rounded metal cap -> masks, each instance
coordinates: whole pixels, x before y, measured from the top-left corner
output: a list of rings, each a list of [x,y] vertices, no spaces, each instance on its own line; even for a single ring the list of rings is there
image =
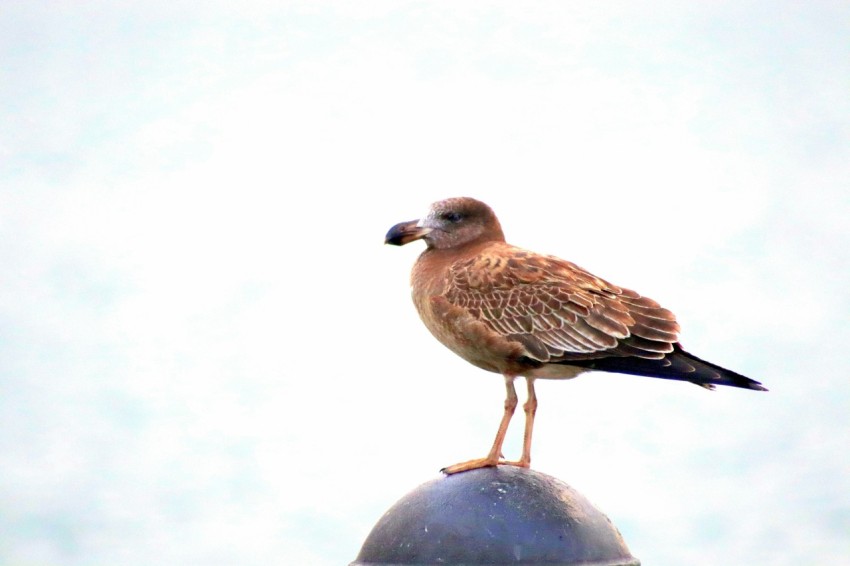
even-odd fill
[[[621,536],[609,519],[567,484],[540,472],[511,466],[501,466],[494,468],[484,468],[438,478],[423,484],[402,498],[382,516],[366,539],[357,558],[350,566],[455,565],[638,566],[640,561],[632,557]]]

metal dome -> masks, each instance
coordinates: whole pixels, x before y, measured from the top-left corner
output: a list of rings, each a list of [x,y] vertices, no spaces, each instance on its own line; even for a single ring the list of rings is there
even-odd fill
[[[620,534],[608,518],[571,487],[553,477],[531,470],[509,466],[500,466],[495,468],[485,468],[437,478],[421,485],[402,498],[383,515],[366,539],[357,558],[350,566],[458,565],[639,566],[639,561],[632,557]]]

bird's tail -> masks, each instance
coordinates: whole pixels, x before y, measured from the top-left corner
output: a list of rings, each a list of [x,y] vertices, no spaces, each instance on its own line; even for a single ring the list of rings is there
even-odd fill
[[[685,351],[676,343],[673,351],[661,359],[647,359],[635,357],[611,357],[579,361],[571,360],[567,363],[604,371],[675,380],[688,381],[709,389],[714,389],[715,384],[761,391],[768,391],[759,382],[727,369],[701,359]]]

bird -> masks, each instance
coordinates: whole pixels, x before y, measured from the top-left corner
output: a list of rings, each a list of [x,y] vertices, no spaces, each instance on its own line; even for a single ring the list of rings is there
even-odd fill
[[[615,285],[568,261],[507,244],[499,219],[488,205],[471,197],[455,197],[433,203],[424,218],[394,224],[385,237],[385,244],[402,246],[421,239],[427,244],[411,270],[411,296],[422,322],[439,342],[476,367],[503,375],[506,391],[504,412],[488,455],[445,467],[441,471],[448,475],[486,467],[509,465],[530,468],[532,432],[538,403],[534,385],[536,379],[570,379],[591,370],[690,382],[711,390],[720,385],[767,392],[761,383],[690,354],[679,343],[680,327],[674,314],[655,301],[632,290]],[[514,380],[523,376],[527,387],[522,453],[518,461],[504,460],[502,447],[508,427],[518,403]]]

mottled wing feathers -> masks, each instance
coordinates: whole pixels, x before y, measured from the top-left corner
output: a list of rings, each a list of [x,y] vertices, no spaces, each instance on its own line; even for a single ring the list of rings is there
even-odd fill
[[[523,344],[532,358],[544,363],[553,363],[595,359],[612,356],[633,356],[649,359],[660,359],[672,351],[678,336],[679,327],[672,313],[651,300],[632,291],[615,286],[591,274],[572,263],[550,256],[543,256],[503,244],[490,247],[484,252],[472,258],[455,262],[450,269],[446,299],[501,335]]]

